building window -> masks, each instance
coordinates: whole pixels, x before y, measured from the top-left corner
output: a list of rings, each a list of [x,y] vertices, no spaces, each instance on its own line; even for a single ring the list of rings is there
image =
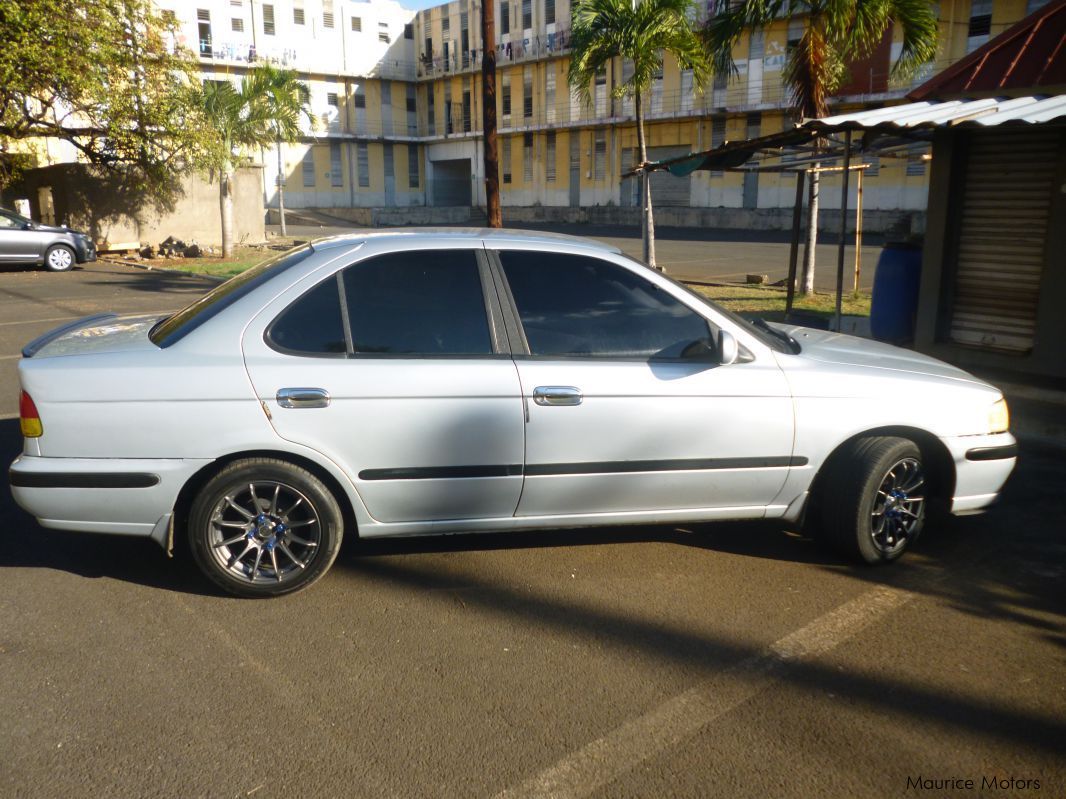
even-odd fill
[[[877,177],[879,174],[880,160],[878,156],[867,156],[864,161],[868,165],[864,170],[864,176],[869,177]]]
[[[302,164],[302,174],[304,187],[315,187],[315,168],[313,148],[308,148],[303,157]]]
[[[926,171],[925,157],[921,154],[914,154],[907,157],[906,176],[924,176]]]
[[[404,26],[404,38],[408,40],[414,40],[414,27],[412,23],[406,23]]]
[[[555,94],[556,84],[555,63],[549,61],[545,66],[545,106],[548,122],[554,121],[555,107]]]
[[[387,44],[391,43],[391,39],[388,30],[388,24],[383,22],[378,24],[378,41]]]
[[[973,0],[971,5],[967,43],[967,52],[971,52],[987,42],[990,36],[992,8],[992,0]]]
[[[501,26],[500,30],[501,34],[508,34],[510,31],[510,5],[509,0],[504,0],[501,4],[500,25]]]
[[[366,98],[365,91],[362,86],[358,87],[354,96],[354,105],[356,109],[366,109]]]
[[[343,187],[343,173],[342,168],[341,145],[337,142],[330,143],[330,167],[331,187]]]
[[[294,25],[302,26],[305,25],[305,10],[303,6],[303,0],[294,0],[293,15],[293,19]]]
[[[524,68],[523,81],[523,119],[530,120],[533,114],[533,91],[532,68],[528,66]]]
[[[395,177],[394,170],[394,155],[392,143],[383,143],[383,172],[386,179]]]
[[[408,144],[408,184],[410,188],[418,188],[420,179],[419,159],[418,146],[415,144]]]
[[[197,14],[198,25],[199,55],[211,57],[213,51],[212,48],[212,35],[210,21],[210,10],[198,9]]]
[[[351,29],[354,32],[362,32],[362,26],[361,17],[353,17],[350,19]]]
[[[369,169],[368,144],[360,141],[357,145],[357,160],[358,186],[364,188],[369,187],[370,183],[369,178]]]
[[[263,29],[264,35],[275,35],[274,5],[263,5],[262,9],[263,19]]]
[[[243,0],[230,0],[230,6],[232,7],[241,8],[243,5]]]
[[[435,93],[433,84],[428,84],[426,89],[427,97],[427,113],[428,135],[436,135],[435,100]]]
[[[531,29],[532,27],[532,0],[522,0],[522,26],[524,30]]]
[[[502,78],[502,85],[501,91],[502,99],[502,115],[506,118],[510,117],[512,110],[511,81],[509,73],[505,73]]]
[[[231,18],[231,30],[234,32],[238,32],[240,33],[244,31],[243,18]]]
[[[444,39],[447,39],[450,33],[450,17],[445,13],[442,17],[441,21],[442,35]],[[445,6],[445,12],[447,11],[447,6]]]
[[[545,174],[547,182],[555,182],[556,178],[556,135],[555,131],[549,131],[546,135],[546,145]]]
[[[472,116],[471,93],[468,89],[463,91],[462,98],[462,123],[464,132],[471,132],[472,128]]]
[[[597,181],[603,181],[606,177],[606,159],[607,151],[605,133],[601,130],[596,132],[596,137],[594,145],[594,179]]]
[[[556,22],[555,7],[555,0],[545,0],[545,24],[552,24]]]
[[[334,28],[334,5],[333,0],[323,0],[323,23],[324,27],[330,29]]]
[[[533,133],[525,133],[523,137],[523,178],[526,183],[531,183],[533,178]]]
[[[502,141],[502,150],[501,157],[503,174],[502,179],[504,184],[509,184],[512,182],[511,165],[511,137],[505,137]]]

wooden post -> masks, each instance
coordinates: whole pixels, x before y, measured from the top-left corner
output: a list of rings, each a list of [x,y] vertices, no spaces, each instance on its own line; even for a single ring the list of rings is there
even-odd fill
[[[841,332],[842,302],[844,275],[844,257],[846,237],[846,221],[847,217],[852,131],[848,130],[845,134],[844,157],[842,173],[842,184],[838,254],[836,296],[836,331]]]
[[[857,169],[857,195],[856,218],[855,259],[854,279],[853,292],[859,292],[861,269],[861,257],[863,222],[863,179],[864,169]]]
[[[789,259],[789,267],[787,283],[786,306],[785,310],[786,320],[792,309],[796,290],[796,278],[800,232],[802,219],[803,197],[806,170],[801,169],[796,172],[796,193],[793,217],[792,234]]]

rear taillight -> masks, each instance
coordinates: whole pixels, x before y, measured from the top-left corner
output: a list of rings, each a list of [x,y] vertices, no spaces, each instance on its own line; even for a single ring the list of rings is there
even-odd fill
[[[30,395],[24,391],[21,391],[19,404],[20,418],[20,427],[23,436],[29,438],[35,438],[43,435],[43,427],[36,407]]]

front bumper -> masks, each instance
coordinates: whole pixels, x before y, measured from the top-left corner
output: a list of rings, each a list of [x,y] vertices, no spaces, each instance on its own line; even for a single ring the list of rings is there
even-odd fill
[[[985,508],[996,501],[1003,486],[1016,465],[1017,457],[1017,442],[1009,432],[991,435],[965,436],[943,439],[954,461],[956,474],[955,489],[950,511],[955,514],[971,512]]]
[[[23,454],[12,463],[9,473],[12,494],[18,505],[35,517],[42,528],[150,537],[161,522],[173,509],[179,492],[190,477],[210,460],[188,459],[143,459],[47,458]]]

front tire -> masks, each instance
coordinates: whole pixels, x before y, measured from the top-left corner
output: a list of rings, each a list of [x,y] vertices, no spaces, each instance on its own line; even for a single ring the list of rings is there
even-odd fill
[[[76,256],[73,249],[65,245],[57,244],[49,248],[45,254],[44,263],[45,268],[49,271],[56,272],[63,272],[70,271],[76,263]]]
[[[896,560],[918,539],[924,525],[927,487],[921,452],[914,442],[900,437],[870,436],[857,439],[834,458],[822,483],[818,498],[820,526],[829,539],[849,557],[870,564],[886,563]]]
[[[228,465],[204,485],[192,503],[189,516],[188,537],[192,555],[205,576],[227,592],[244,598],[276,596],[304,589],[322,577],[336,559],[343,533],[343,516],[335,497],[319,479],[304,469],[277,459],[245,459]]]

